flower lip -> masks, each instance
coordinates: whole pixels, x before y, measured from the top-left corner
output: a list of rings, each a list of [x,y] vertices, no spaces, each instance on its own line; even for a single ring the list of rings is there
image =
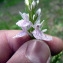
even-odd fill
[[[38,29],[35,29],[32,33],[35,38],[38,39],[47,41],[51,41],[52,39],[52,37],[44,34],[43,32]]]

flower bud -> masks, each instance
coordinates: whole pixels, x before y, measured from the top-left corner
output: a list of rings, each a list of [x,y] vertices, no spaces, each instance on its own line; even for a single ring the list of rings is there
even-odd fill
[[[39,17],[41,14],[41,8],[39,8],[36,12],[36,15],[37,13]]]
[[[36,2],[34,0],[32,3],[32,7],[35,7],[36,6]]]
[[[25,0],[25,3],[28,7],[29,5],[29,0]]]
[[[39,0],[35,1],[38,3],[36,4],[39,4]]]

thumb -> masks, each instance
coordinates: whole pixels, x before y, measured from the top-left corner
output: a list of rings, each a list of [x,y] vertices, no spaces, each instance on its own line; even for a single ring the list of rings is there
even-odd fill
[[[48,45],[42,41],[38,40],[31,40],[27,42],[20,47],[15,54],[11,57],[7,63],[49,63],[50,53],[50,51]]]

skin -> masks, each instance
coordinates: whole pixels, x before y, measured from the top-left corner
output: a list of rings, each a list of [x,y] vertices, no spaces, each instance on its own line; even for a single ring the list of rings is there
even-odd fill
[[[53,55],[57,54],[63,50],[63,40],[59,39],[61,38],[53,37],[52,35],[53,40],[49,42],[38,40],[38,41],[34,39],[35,40],[31,40],[31,37],[28,35],[26,35],[20,38],[17,38],[15,39],[11,37],[15,36],[18,32],[19,34],[20,30],[1,30],[0,33],[0,63],[26,63],[27,62],[32,63],[34,62],[27,57],[26,56],[26,55],[30,55],[32,52],[32,56],[33,54],[37,54],[36,50],[37,52],[38,48],[40,52],[37,53],[40,53],[41,51],[42,55],[43,56],[38,55],[36,56],[41,59],[39,60],[44,63],[46,63],[48,59],[52,53],[52,55]],[[35,45],[34,50],[32,47],[33,47],[34,43]],[[46,56],[44,57],[43,57],[44,54]],[[38,46],[39,43],[40,46]],[[29,46],[33,46],[31,47]],[[50,51],[51,53],[50,55]]]

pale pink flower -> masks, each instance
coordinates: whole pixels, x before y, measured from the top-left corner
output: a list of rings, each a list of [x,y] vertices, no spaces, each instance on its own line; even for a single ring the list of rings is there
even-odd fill
[[[15,36],[14,37],[14,38],[18,38],[23,36],[27,34],[31,35],[30,34],[28,31],[28,30],[32,25],[31,21],[29,21],[29,17],[28,14],[24,13],[23,14],[20,12],[19,12],[23,19],[18,21],[16,24],[17,25],[22,28],[22,31]]]
[[[52,37],[44,34],[45,31],[46,33],[47,29],[45,29],[41,31],[40,28],[43,24],[44,21],[40,24],[38,20],[38,24],[37,22],[34,26],[35,30],[32,32],[33,36],[37,39],[39,39],[43,40],[48,41],[52,40]]]

